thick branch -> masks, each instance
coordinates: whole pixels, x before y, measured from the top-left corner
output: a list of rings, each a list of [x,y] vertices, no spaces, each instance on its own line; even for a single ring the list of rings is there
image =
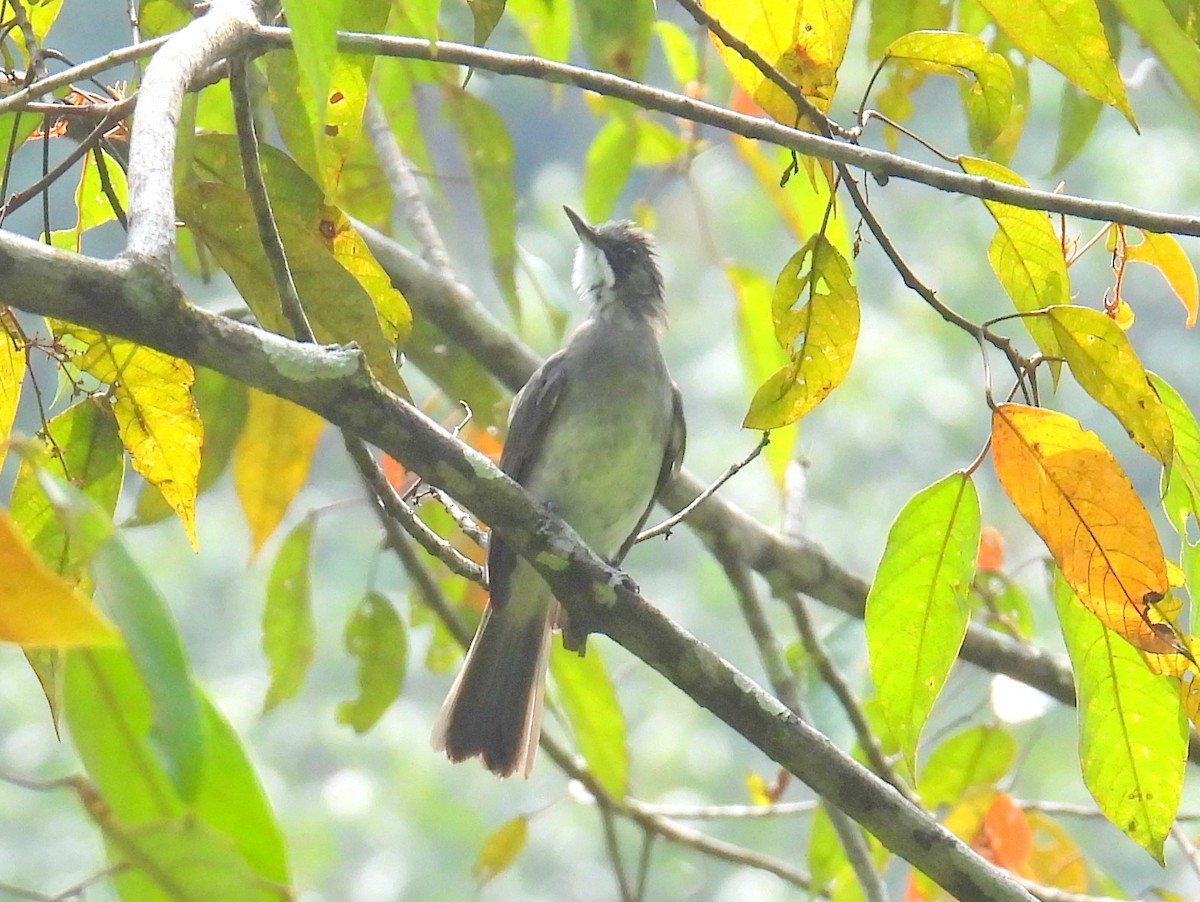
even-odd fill
[[[484,456],[465,445],[407,403],[374,383],[358,351],[302,344],[204,311],[181,302],[174,291],[150,309],[145,295],[164,288],[151,269],[124,261],[102,262],[49,248],[16,235],[0,234],[0,301],[31,312],[62,318],[158,349],[302,405],[399,458],[427,481],[444,488],[496,528],[537,567],[572,616],[613,638],[875,835],[890,849],[916,866],[957,897],[1028,901],[1031,896],[929,817],[799,719],[766,692],[628,588],[627,581],[584,546],[569,527],[542,511]]]
[[[235,0],[213,0],[209,12],[176,33],[151,60],[139,90],[130,145],[128,183],[129,229],[125,254],[150,260],[165,269],[171,267],[175,244],[175,214],[173,170],[179,112],[184,94],[194,80],[211,65],[233,53],[253,32],[257,25],[247,2]]]

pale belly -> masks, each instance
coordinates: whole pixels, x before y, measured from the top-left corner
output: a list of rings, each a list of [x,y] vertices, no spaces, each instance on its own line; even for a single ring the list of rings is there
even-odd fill
[[[531,475],[526,484],[531,493],[569,523],[595,552],[608,558],[616,554],[637,525],[653,497],[671,424],[671,398],[666,384],[652,391],[659,396],[654,402],[633,403],[632,398],[648,392],[644,385],[611,386],[606,398],[589,397],[587,405],[572,405],[570,397],[560,400],[567,410],[589,408],[592,416],[556,423],[545,460],[554,462]]]

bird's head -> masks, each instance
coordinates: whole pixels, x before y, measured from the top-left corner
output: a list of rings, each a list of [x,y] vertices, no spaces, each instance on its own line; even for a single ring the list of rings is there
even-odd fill
[[[595,315],[635,314],[644,318],[657,328],[665,326],[666,316],[661,275],[657,263],[653,239],[647,232],[629,221],[614,221],[592,226],[570,207],[563,207],[581,242],[575,260],[572,281],[581,298],[592,307]]]

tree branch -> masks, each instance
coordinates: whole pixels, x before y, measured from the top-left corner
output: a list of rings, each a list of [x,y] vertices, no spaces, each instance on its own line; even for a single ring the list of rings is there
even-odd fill
[[[729,109],[609,74],[546,60],[443,41],[434,43],[421,39],[371,34],[339,32],[338,45],[343,52],[367,53],[461,65],[505,75],[517,75],[553,83],[569,83],[589,91],[629,101],[645,109],[653,110],[868,171],[882,184],[893,177],[917,182],[940,190],[1018,206],[1106,222],[1115,222],[1154,232],[1200,236],[1200,218],[1143,209],[1124,204],[1023,187],[917,162],[904,157],[793,129],[766,118],[748,116]],[[290,29],[263,25],[255,31],[254,42],[259,51],[291,46]]]
[[[258,24],[249,3],[242,0],[212,0],[210,11],[174,34],[151,60],[138,93],[129,153],[128,194],[129,231],[124,255],[149,261],[166,270],[172,266],[175,244],[174,160],[179,113],[183,97],[192,82],[214,63],[234,53],[252,35]]]
[[[427,481],[444,488],[504,535],[517,551],[533,562],[570,614],[610,636],[879,838],[893,852],[916,865],[949,892],[960,897],[1029,902],[1030,895],[872,773],[853,760],[746,677],[628,588],[627,579],[594,555],[565,524],[539,509],[520,488],[481,454],[463,444],[407,402],[374,383],[358,350],[302,344],[187,305],[172,285],[158,304],[147,305],[146,294],[165,288],[149,269],[124,259],[105,262],[55,250],[16,235],[0,234],[0,300],[30,312],[62,318],[158,349],[304,406],[403,461]]]

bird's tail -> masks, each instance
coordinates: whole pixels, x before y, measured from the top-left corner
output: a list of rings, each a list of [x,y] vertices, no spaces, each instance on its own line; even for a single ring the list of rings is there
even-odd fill
[[[512,598],[500,611],[489,607],[470,646],[459,673],[435,722],[431,743],[455,762],[480,755],[486,768],[502,778],[519,771],[526,777],[532,768],[540,734],[546,666],[557,603],[548,597],[544,603],[517,605]]]

